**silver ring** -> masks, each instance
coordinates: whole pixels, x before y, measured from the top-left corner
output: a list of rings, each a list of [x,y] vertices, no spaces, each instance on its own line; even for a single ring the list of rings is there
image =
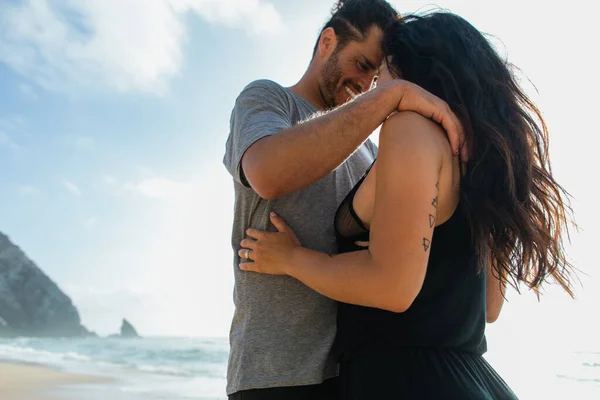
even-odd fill
[[[249,249],[245,249],[245,257],[243,258],[248,259],[250,259],[249,255],[250,251]]]

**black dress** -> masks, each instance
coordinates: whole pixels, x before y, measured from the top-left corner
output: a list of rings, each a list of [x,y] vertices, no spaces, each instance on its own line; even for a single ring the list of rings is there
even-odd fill
[[[471,241],[470,228],[460,203],[452,217],[434,230],[427,269],[422,289],[409,309],[401,314],[379,309],[341,303],[338,312],[338,330],[334,350],[340,361],[341,400],[374,399],[424,400],[429,399],[462,399],[467,400],[516,399],[516,396],[482,356],[487,349],[485,336],[486,300],[485,269],[478,274],[477,254]],[[368,170],[339,207],[335,219],[335,226],[340,253],[362,250],[368,245],[369,233],[355,213],[352,205],[355,193],[369,171]]]

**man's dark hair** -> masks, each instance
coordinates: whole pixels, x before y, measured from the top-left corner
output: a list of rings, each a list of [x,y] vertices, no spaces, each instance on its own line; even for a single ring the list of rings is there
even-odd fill
[[[384,32],[394,21],[398,19],[398,13],[386,0],[341,0],[336,3],[332,10],[332,16],[321,30],[313,51],[313,57],[316,52],[321,33],[328,28],[333,28],[336,34],[338,41],[336,51],[343,49],[350,41],[361,41],[365,40],[369,31],[373,26],[377,26]]]

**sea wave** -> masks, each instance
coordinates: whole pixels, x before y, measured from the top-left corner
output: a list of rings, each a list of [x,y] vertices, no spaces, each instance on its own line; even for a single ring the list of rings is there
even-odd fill
[[[79,361],[84,362],[91,361],[89,357],[72,352],[61,353],[57,353],[49,351],[39,350],[32,348],[7,345],[0,345],[0,359],[11,361],[19,361],[44,364],[58,365],[65,361]]]
[[[137,340],[130,340],[118,338],[54,339],[19,338],[8,340],[0,340],[0,359],[23,362],[28,362],[78,370],[82,367],[88,370],[92,368],[129,370],[142,373],[186,377],[204,376],[210,378],[224,378],[229,345],[224,340],[176,339],[158,339],[152,338]]]

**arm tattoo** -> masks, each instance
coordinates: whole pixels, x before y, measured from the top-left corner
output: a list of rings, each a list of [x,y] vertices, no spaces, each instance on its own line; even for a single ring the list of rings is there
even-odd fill
[[[433,228],[436,218],[434,215],[430,214],[429,215],[429,222],[430,228]],[[431,205],[437,209],[438,207],[438,196],[436,196],[432,201]],[[439,191],[439,181],[438,181],[435,186],[438,191]]]
[[[433,228],[435,224],[436,219],[434,215],[430,214],[429,215],[429,224],[430,228]]]
[[[423,238],[423,242],[422,244],[425,252],[430,248],[431,242],[428,238]],[[433,214],[429,214],[429,227],[432,228],[435,226],[436,218]],[[438,196],[436,196],[431,203],[433,207],[438,208]],[[439,181],[438,181],[435,186],[439,191]]]
[[[425,253],[429,248],[431,243],[429,239],[423,238],[423,245],[422,243]]]

